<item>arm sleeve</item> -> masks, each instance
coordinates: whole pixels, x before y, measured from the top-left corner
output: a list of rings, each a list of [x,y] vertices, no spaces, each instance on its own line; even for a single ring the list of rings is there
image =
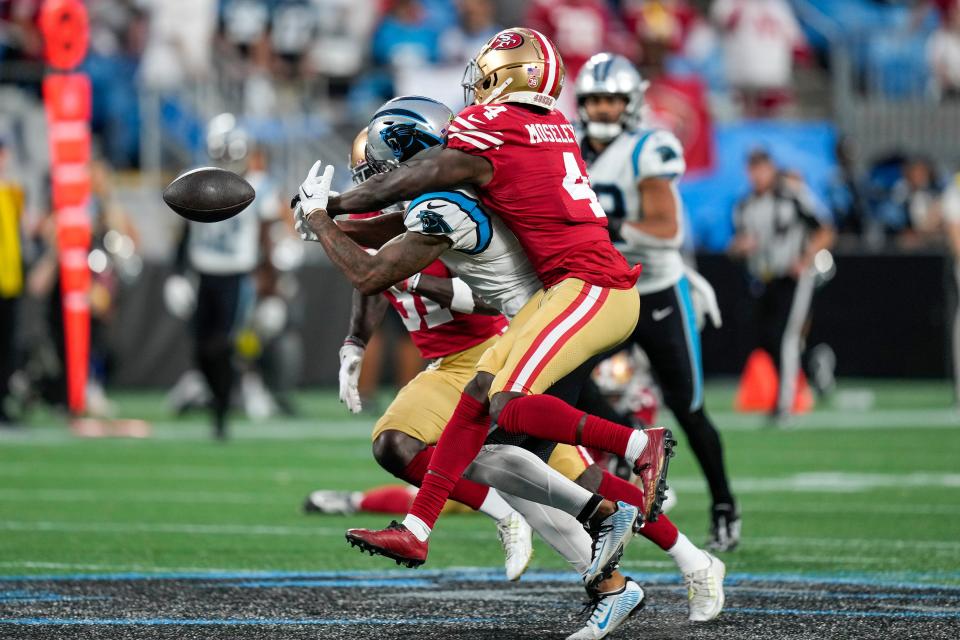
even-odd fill
[[[633,153],[633,162],[634,174],[637,181],[649,178],[666,178],[671,179],[681,177],[685,171],[686,167],[682,146],[674,134],[664,130],[657,130],[641,138],[638,142]]]
[[[479,202],[464,194],[455,192],[436,192],[424,195],[412,201],[407,209],[404,220],[406,228],[410,231],[427,235],[444,235],[452,241],[452,249],[471,254],[479,253],[488,247],[492,234],[489,216],[479,208]]]

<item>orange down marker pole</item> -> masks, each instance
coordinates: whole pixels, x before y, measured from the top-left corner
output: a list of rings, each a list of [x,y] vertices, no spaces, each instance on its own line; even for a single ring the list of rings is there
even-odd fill
[[[91,84],[86,74],[75,71],[86,56],[89,30],[86,6],[79,0],[44,0],[39,20],[44,39],[46,61],[49,67],[43,82],[43,96],[47,120],[51,162],[52,202],[56,219],[65,335],[68,406],[74,415],[82,413],[85,407],[85,394],[89,365],[90,319],[89,305],[90,277],[88,262],[91,233],[90,206],[90,156]]]

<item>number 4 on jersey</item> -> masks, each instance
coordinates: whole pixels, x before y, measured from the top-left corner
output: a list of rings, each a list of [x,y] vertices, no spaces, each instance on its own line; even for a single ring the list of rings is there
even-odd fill
[[[588,200],[591,211],[598,218],[607,217],[589,183],[589,179],[583,175],[577,162],[575,155],[571,152],[563,152],[563,157],[566,174],[562,184],[564,188],[574,201]]]

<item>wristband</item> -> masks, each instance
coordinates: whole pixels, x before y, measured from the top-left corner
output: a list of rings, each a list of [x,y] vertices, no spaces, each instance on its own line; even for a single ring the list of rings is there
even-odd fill
[[[451,305],[451,309],[462,313],[473,313],[475,306],[473,292],[465,282],[459,278],[453,278],[451,282],[452,283],[453,295]]]

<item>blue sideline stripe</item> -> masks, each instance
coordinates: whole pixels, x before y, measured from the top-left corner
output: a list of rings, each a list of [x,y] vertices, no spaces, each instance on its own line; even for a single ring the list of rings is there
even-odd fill
[[[421,579],[390,579],[386,578],[376,579],[364,579],[303,579],[257,580],[229,582],[219,582],[209,583],[210,586],[219,587],[258,588],[318,587],[349,588],[376,588],[387,587],[424,588],[437,586],[437,582],[433,580]]]
[[[68,626],[297,626],[301,625],[318,626],[363,626],[367,625],[382,626],[425,624],[438,624],[491,623],[499,622],[498,618],[459,618],[455,617],[445,618],[441,617],[386,619],[295,619],[273,618],[258,619],[238,618],[210,619],[142,618],[112,618],[96,619],[32,617],[34,618],[0,618],[0,624],[35,626],[60,625]]]
[[[960,612],[910,611],[891,611],[887,612],[877,611],[824,610],[782,609],[728,607],[724,609],[724,614],[736,613],[747,614],[774,615],[807,616],[830,616],[855,618],[860,617],[923,618],[960,618]]]
[[[0,583],[24,582],[111,581],[190,580],[236,580],[323,579],[354,578],[389,579],[409,579],[410,570],[389,569],[385,570],[353,570],[308,572],[300,571],[208,571],[158,573],[136,572],[57,574],[14,576],[0,576]],[[823,574],[767,573],[728,573],[724,582],[728,585],[781,582],[800,584],[844,585],[925,590],[942,590],[960,594],[960,585],[919,581],[925,574],[897,572],[893,574],[877,575],[854,573]],[[417,570],[418,579],[433,578],[478,581],[505,582],[502,568],[486,568],[467,567],[453,569]],[[579,584],[573,572],[554,571],[525,573],[525,580]],[[636,581],[654,584],[681,584],[681,577],[675,573],[630,572]],[[936,572],[936,579],[960,580],[960,572]]]

